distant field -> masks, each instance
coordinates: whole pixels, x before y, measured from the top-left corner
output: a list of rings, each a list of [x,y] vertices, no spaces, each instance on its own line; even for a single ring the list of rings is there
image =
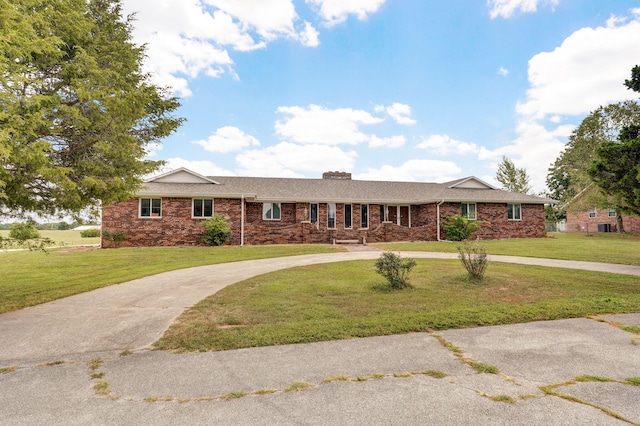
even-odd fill
[[[72,246],[85,245],[94,245],[100,243],[100,238],[82,238],[80,235],[80,231],[67,230],[63,231],[59,230],[41,230],[39,231],[43,238],[49,238],[54,241],[58,245]],[[5,238],[9,237],[9,231],[0,230],[0,236]]]

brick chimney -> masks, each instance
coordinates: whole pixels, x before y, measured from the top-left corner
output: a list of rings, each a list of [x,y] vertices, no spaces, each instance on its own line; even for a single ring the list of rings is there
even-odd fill
[[[351,173],[338,171],[327,171],[329,172],[324,172],[322,176],[323,179],[344,180],[351,180]]]

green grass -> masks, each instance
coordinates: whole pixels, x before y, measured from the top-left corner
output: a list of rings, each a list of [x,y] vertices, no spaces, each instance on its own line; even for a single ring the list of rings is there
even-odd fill
[[[0,253],[0,313],[15,310],[102,287],[176,269],[235,261],[338,251],[342,249],[326,245],[293,245],[287,246],[217,247],[173,247],[106,249],[102,250],[96,249],[85,251],[66,248],[51,250],[47,253],[22,251]]]
[[[90,238],[82,238],[80,234],[81,231],[65,230],[39,230],[39,232],[43,238],[49,238],[57,245],[72,246],[95,245],[100,243],[100,237]],[[10,231],[2,230],[0,232],[0,236],[8,239]]]
[[[412,290],[392,291],[384,290],[384,278],[377,275],[372,261],[343,262],[302,267],[262,275],[231,286],[202,301],[183,314],[154,346],[160,349],[191,351],[203,351],[307,342],[513,323],[587,316],[607,313],[640,312],[640,285],[637,277],[575,270],[491,263],[482,285],[471,281],[458,261],[420,259],[411,276]]]
[[[557,259],[640,265],[640,235],[630,234],[597,233],[590,236],[583,234],[574,234],[552,233],[546,238],[493,240],[481,241],[482,245],[486,246],[488,253],[494,255],[504,255],[538,257]],[[381,243],[376,245],[383,248],[396,251],[417,251],[450,252],[456,253],[459,243],[451,242],[409,242],[405,243]]]

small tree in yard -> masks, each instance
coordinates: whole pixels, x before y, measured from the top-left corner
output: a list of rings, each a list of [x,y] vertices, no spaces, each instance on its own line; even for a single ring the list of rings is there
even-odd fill
[[[9,237],[22,242],[32,239],[37,239],[41,238],[41,236],[37,229],[30,223],[17,223],[12,225],[10,230]]]
[[[205,229],[204,238],[204,242],[209,245],[219,246],[222,245],[231,237],[232,233],[229,223],[221,214],[216,214],[204,221],[202,225]]]
[[[461,215],[455,215],[451,216],[448,216],[443,222],[442,226],[446,234],[446,239],[453,241],[463,241],[468,239],[473,236],[475,232],[481,229],[481,222],[477,221],[472,221]]]
[[[483,277],[489,262],[487,256],[486,247],[480,245],[476,243],[465,241],[464,244],[457,247],[458,253],[458,257],[469,274],[470,277],[474,280],[481,281]]]
[[[389,284],[392,289],[398,289],[411,288],[408,276],[412,268],[416,266],[415,260],[410,258],[403,259],[398,255],[391,252],[384,252],[376,262],[375,264],[376,272],[386,278]]]

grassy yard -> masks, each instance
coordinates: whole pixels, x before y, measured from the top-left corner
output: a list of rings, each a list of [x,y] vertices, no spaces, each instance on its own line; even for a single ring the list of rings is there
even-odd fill
[[[94,245],[100,243],[100,237],[92,238],[83,238],[80,234],[81,231],[65,230],[39,230],[39,232],[43,238],[48,238],[54,241],[56,245],[72,246],[85,245]],[[0,236],[8,239],[10,231],[2,230],[0,232]]]
[[[587,236],[583,234],[572,234],[552,233],[546,238],[493,240],[481,241],[482,245],[486,246],[489,254],[534,257],[543,257],[557,259],[640,265],[640,235],[632,234],[596,233]],[[421,251],[444,252],[456,252],[457,243],[445,242],[416,242],[409,243],[378,244],[379,247],[396,251]]]
[[[338,251],[342,249],[326,245],[292,245],[286,246],[241,247],[189,247],[171,248],[167,247],[130,249],[84,250],[65,248],[51,250],[47,253],[22,251],[0,253],[0,313],[22,308],[110,285],[166,271],[196,266],[244,260]]]
[[[296,343],[392,334],[578,317],[606,313],[640,312],[640,285],[638,277],[529,266],[491,263],[483,282],[479,284],[468,279],[466,273],[458,261],[418,260],[418,265],[410,276],[415,289],[399,291],[386,291],[384,279],[375,273],[373,261],[346,262],[308,266],[263,275],[226,288],[201,302],[183,314],[156,344],[155,348],[183,351],[204,351]]]

